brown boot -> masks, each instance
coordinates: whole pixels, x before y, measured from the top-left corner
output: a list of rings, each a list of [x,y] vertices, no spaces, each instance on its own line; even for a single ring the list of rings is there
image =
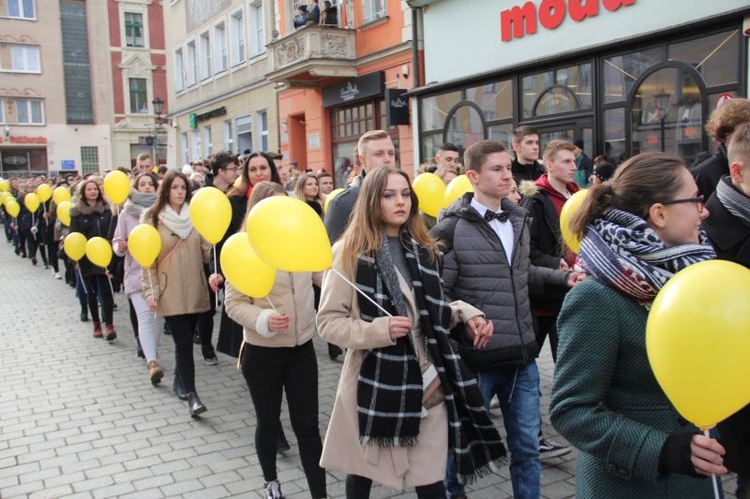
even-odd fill
[[[102,332],[101,323],[95,321],[93,324],[93,337],[96,338],[102,338],[103,336]]]
[[[105,338],[107,341],[111,341],[117,338],[117,334],[112,324],[106,324],[105,327]]]
[[[164,372],[158,361],[155,360],[148,363],[148,369],[150,378],[153,385],[159,384],[161,380],[164,375]]]

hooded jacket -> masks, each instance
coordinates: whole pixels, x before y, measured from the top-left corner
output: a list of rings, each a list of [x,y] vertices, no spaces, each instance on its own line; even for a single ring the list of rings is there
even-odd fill
[[[500,208],[510,213],[509,220],[513,227],[514,245],[511,261],[508,261],[500,239],[490,226],[470,204],[474,193],[467,193],[457,202],[452,205],[431,233],[444,244],[443,277],[448,300],[462,300],[483,311],[494,326],[494,333],[487,346],[481,350],[476,350],[461,330],[456,332],[454,339],[459,342],[458,349],[463,359],[474,368],[485,369],[506,365],[526,365],[533,361],[539,350],[533,329],[529,300],[529,288],[541,291],[548,285],[565,285],[569,272],[530,265],[529,252],[530,235],[528,228],[528,211],[505,199]]]

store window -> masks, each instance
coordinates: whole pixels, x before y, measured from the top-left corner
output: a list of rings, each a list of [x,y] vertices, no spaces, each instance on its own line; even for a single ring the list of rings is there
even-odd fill
[[[137,48],[144,47],[143,16],[141,13],[125,12],[124,17],[126,44],[127,47],[133,47]]]
[[[556,69],[522,77],[523,113],[523,118],[545,116],[574,111],[591,109],[593,105],[593,84],[592,63],[586,63]]]
[[[694,67],[702,76],[707,86],[712,86],[737,83],[738,79],[737,64],[739,58],[740,42],[739,30],[733,30],[683,42],[668,45],[668,59],[686,62]]]
[[[675,154],[685,159],[691,165],[695,157],[702,149],[702,139],[703,121],[702,110],[703,96],[697,80],[692,73],[679,67],[666,67],[654,71],[644,79],[636,90],[631,105],[632,153],[660,151]]]
[[[457,104],[461,101],[462,95],[460,91],[454,91],[434,96],[426,97],[422,99],[421,120],[421,127],[422,131],[443,130],[448,112]]]
[[[142,78],[129,78],[129,90],[130,112],[133,113],[149,113],[147,95],[147,88],[146,79]]]
[[[602,64],[604,80],[604,103],[611,103],[625,101],[637,79],[652,66],[662,60],[662,52],[659,47],[653,48],[605,58]]]
[[[477,104],[482,111],[485,121],[489,122],[497,120],[513,118],[513,91],[512,80],[508,79],[502,81],[485,84],[475,87],[470,88],[466,90],[466,99]]]
[[[445,141],[456,145],[461,152],[471,145],[484,139],[484,133],[485,129],[482,116],[476,106],[471,104],[466,104],[457,108],[448,116],[448,126],[445,132]]]
[[[81,156],[82,174],[85,174],[99,171],[99,164],[98,147],[94,146],[93,147],[87,146],[81,146],[80,150]]]

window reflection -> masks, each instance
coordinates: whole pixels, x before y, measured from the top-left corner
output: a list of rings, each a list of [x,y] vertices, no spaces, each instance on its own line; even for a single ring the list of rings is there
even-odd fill
[[[662,60],[660,48],[654,48],[648,50],[640,51],[604,59],[603,69],[604,77],[604,102],[617,102],[625,99],[631,90],[634,83],[648,68]]]
[[[504,80],[499,82],[495,82],[467,89],[466,92],[466,99],[475,103],[481,108],[486,121],[492,121],[500,119],[508,119],[513,117],[513,101],[512,80]]]
[[[449,125],[446,135],[446,141],[454,144],[460,149],[465,148],[483,139],[484,137],[484,126],[480,115],[476,108],[467,104],[458,108],[450,118]]]
[[[737,82],[738,77],[737,64],[739,53],[739,30],[728,31],[685,42],[674,44],[668,46],[668,58],[685,62],[692,65],[703,77],[708,87],[712,86],[733,83]]]
[[[423,130],[432,130],[443,129],[448,112],[461,100],[461,91],[456,91],[435,96],[423,98],[422,102],[421,121]]]

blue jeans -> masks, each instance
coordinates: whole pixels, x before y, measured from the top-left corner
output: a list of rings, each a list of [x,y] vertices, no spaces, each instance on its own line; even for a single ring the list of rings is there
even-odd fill
[[[533,362],[525,366],[507,366],[479,372],[478,376],[485,407],[489,408],[490,402],[494,395],[498,396],[507,435],[507,442],[511,457],[510,469],[514,498],[519,499],[538,499],[540,495],[540,481],[541,465],[539,456],[540,406],[539,390],[540,378],[536,363]],[[449,458],[447,466],[445,484],[449,494],[458,495],[465,493],[464,486],[457,481],[455,462]]]

